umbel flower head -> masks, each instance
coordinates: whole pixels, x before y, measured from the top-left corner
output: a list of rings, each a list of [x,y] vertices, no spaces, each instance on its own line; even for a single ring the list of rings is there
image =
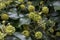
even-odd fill
[[[39,15],[37,14],[35,14],[34,17],[34,21],[38,21],[37,22],[43,18]]]
[[[4,39],[5,35],[5,34],[0,31],[0,40]]]
[[[10,5],[10,4],[12,1],[13,0],[9,0],[5,2],[6,5]]]
[[[25,9],[25,5],[23,4],[21,4],[20,7],[21,9]]]
[[[15,31],[15,27],[11,26],[13,25],[7,24],[9,25],[5,27],[5,31],[8,35],[12,35]]]
[[[42,8],[42,12],[46,14],[48,14],[49,10],[49,8],[45,6],[43,7]]]
[[[5,3],[1,2],[0,3],[0,9],[2,9],[6,7]]]
[[[4,14],[1,15],[1,19],[4,20],[8,20],[9,18],[9,16],[8,15],[4,13]]]
[[[29,18],[33,19],[35,14],[34,12],[30,12],[28,16]]]
[[[28,7],[28,11],[31,12],[35,11],[35,7],[33,5],[29,5]]]
[[[22,33],[24,36],[29,37],[30,33],[28,30],[24,30]]]
[[[36,40],[37,39],[41,39],[43,35],[42,32],[36,32],[35,35]]]
[[[40,21],[38,20],[42,19],[40,15],[39,15],[34,12],[30,12],[28,16],[30,16],[28,17],[35,21]]]

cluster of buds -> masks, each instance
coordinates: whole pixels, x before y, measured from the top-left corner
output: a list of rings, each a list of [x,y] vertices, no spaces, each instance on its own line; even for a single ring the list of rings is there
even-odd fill
[[[5,14],[1,14],[1,19],[4,20],[8,20],[9,18],[8,14],[4,13]]]
[[[30,17],[28,18],[31,18],[33,20],[38,22],[38,21],[42,19],[40,15],[34,12],[30,12],[28,16]]]
[[[43,35],[43,30],[47,35],[50,35],[47,32],[54,33],[55,30],[53,28],[55,26],[55,23],[53,23],[53,21],[49,20],[49,18],[47,18],[49,15],[48,14],[50,10],[49,9],[44,3],[44,1],[39,2],[40,5],[39,6],[40,9],[38,9],[37,11],[36,10],[37,8],[36,7],[38,4],[37,5],[34,5],[32,1],[29,1],[25,3],[25,0],[17,0],[15,1],[15,0],[6,0],[6,1],[2,1],[2,0],[0,1],[0,10],[1,10],[7,7],[12,6],[10,5],[12,2],[17,4],[17,6],[14,4],[14,5],[12,4],[13,6],[16,6],[16,7],[14,7],[15,8],[17,9],[17,14],[19,12],[20,13],[21,12],[21,13],[26,13],[26,14],[29,13],[27,17],[32,20],[31,21],[33,20],[33,22],[35,22],[32,24],[32,27],[34,23],[36,23],[36,27],[35,27],[35,24],[33,28],[31,27],[33,30],[30,30],[30,28],[28,29],[28,28],[24,27],[24,30],[22,31],[22,33],[24,36],[29,37],[29,36],[32,36],[30,34],[32,34],[31,31],[35,31],[33,32],[34,34],[33,35],[34,35],[34,38],[36,38],[36,39],[42,39],[44,35]],[[9,22],[7,25],[5,25],[5,21],[9,20],[9,15],[7,13],[3,13],[0,15],[2,20],[6,20],[2,22],[4,24],[2,24],[3,25],[0,32],[0,38],[1,40],[4,40],[4,38],[6,35],[12,35],[15,32],[15,27],[13,27]],[[50,26],[48,26],[48,28],[46,26],[49,23],[45,22],[47,20],[50,23]],[[59,36],[60,35],[60,32],[58,32],[56,33],[56,36]],[[16,3],[16,1],[18,1],[19,3]],[[42,29],[42,33],[41,30],[39,28],[41,28]],[[44,19],[46,17],[47,19],[46,20]],[[19,17],[21,17],[18,15]],[[39,29],[38,31],[37,29]],[[13,8],[13,7],[10,7]],[[24,14],[23,15],[25,16]],[[22,8],[20,9],[20,8]],[[31,25],[31,24],[29,26]],[[38,27],[38,26],[40,26]],[[9,6],[8,6],[9,5]],[[40,10],[41,9],[41,10]],[[43,17],[44,17],[44,18]],[[20,19],[19,19],[20,20]],[[32,22],[31,22],[32,23]]]
[[[13,1],[11,0],[1,0],[0,3],[0,10],[6,8],[7,6],[5,5],[11,5],[9,4]]]
[[[0,29],[1,29],[0,34],[0,38],[1,40],[5,38],[3,37],[6,37],[8,35],[13,35],[14,32],[15,34],[15,27],[13,27],[9,22],[6,26],[5,23],[5,21],[1,22],[3,23],[1,28]]]
[[[34,35],[36,39],[41,39],[43,37],[43,33],[39,31],[34,33],[36,34]],[[30,31],[26,30],[25,29],[22,33],[25,37],[29,37],[30,35]]]

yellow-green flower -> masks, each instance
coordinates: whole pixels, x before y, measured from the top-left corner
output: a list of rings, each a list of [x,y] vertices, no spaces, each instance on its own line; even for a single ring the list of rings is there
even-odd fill
[[[37,22],[41,19],[43,18],[38,14],[34,12],[30,12],[28,16],[29,16],[29,19],[30,17],[33,21],[37,21]]]
[[[25,5],[23,4],[21,4],[20,7],[21,9],[25,9]]]
[[[6,7],[5,3],[1,2],[0,3],[0,9],[2,9]]]
[[[5,35],[5,34],[0,31],[0,40],[4,39]]]
[[[35,11],[35,7],[33,5],[29,5],[28,8],[29,13],[30,12],[34,12]]]
[[[13,25],[8,25],[7,27],[6,25],[5,31],[8,35],[12,35],[15,31],[15,27],[11,26]]]
[[[4,20],[8,20],[9,18],[9,16],[8,15],[4,13],[4,14],[1,15],[1,19]]]
[[[43,35],[42,32],[36,32],[35,35],[36,40],[37,39],[41,39]]]
[[[11,0],[7,1],[6,0],[5,4],[8,5],[13,1]]]
[[[42,17],[40,15],[36,14],[35,13],[33,20],[38,22],[41,18],[42,20]]]
[[[34,18],[35,13],[34,12],[30,12],[28,16],[30,17],[28,18],[32,18],[30,19]]]
[[[42,8],[42,12],[46,14],[49,12],[49,8],[45,6],[43,7]]]
[[[24,36],[29,37],[30,33],[28,30],[24,30],[22,33]]]

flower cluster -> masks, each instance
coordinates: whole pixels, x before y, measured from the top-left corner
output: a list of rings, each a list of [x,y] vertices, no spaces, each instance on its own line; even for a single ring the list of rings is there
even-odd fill
[[[37,39],[41,39],[43,35],[42,32],[37,32],[36,31],[35,36]]]
[[[12,1],[13,0],[6,0],[8,1],[3,0],[5,1],[2,0],[0,3],[0,10],[6,8],[7,6],[5,5],[9,5]]]
[[[38,22],[38,21],[42,19],[40,15],[34,12],[30,12],[28,16],[30,17],[28,18],[31,18],[33,20]]]
[[[5,21],[1,22],[3,23],[2,26],[2,28],[0,28],[1,29],[0,34],[0,40],[4,40],[4,37],[8,35],[13,35],[11,34],[15,33],[15,27],[13,27],[9,22],[5,27]]]
[[[12,35],[15,31],[15,27],[13,27],[13,26],[9,24],[9,25],[5,27],[5,31],[8,35]]]
[[[6,5],[5,4],[1,2],[0,5],[0,9],[2,9],[6,7]]]
[[[8,14],[4,14],[6,13],[2,14],[1,15],[1,19],[4,20],[8,20],[9,18]]]
[[[3,26],[0,29],[2,30],[0,30],[0,40],[4,40],[4,37],[8,35],[13,35],[15,32],[17,32],[17,29],[21,34],[24,35],[25,37],[31,37],[32,38],[32,40],[40,40],[41,39],[41,40],[45,40],[45,39],[48,40],[48,38],[51,38],[50,40],[55,40],[55,39],[58,36],[59,37],[60,36],[60,31],[57,31],[57,29],[59,27],[55,28],[57,24],[58,25],[58,22],[56,21],[58,18],[56,18],[56,15],[54,15],[50,8],[52,8],[52,7],[49,7],[49,5],[51,6],[50,4],[49,5],[46,5],[47,2],[46,0],[40,1],[40,2],[37,2],[37,0],[35,0],[36,2],[33,1],[29,1],[29,0],[5,0],[5,1],[2,0],[2,1],[0,1],[0,13],[2,14],[0,15],[0,23],[3,23],[1,24]],[[27,21],[27,19],[29,19],[29,21],[28,21],[29,23],[26,22]],[[26,21],[22,19],[24,19],[27,18]],[[10,24],[11,21],[12,25]],[[20,15],[22,15],[21,17]],[[24,23],[26,23],[25,25]],[[22,25],[24,25],[23,27]],[[26,25],[28,25],[27,27]],[[54,12],[55,12],[55,9]],[[13,13],[15,13],[13,14]],[[13,15],[11,16],[11,15]],[[20,26],[18,27],[18,26]],[[52,38],[54,38],[52,39]],[[49,1],[48,1],[49,2]],[[52,15],[53,14],[53,15]],[[54,17],[55,17],[55,18]],[[56,18],[56,19],[55,19]],[[3,21],[3,22],[2,21]],[[21,21],[21,22],[20,21]],[[25,21],[25,22],[24,21]],[[19,22],[20,22],[20,23]],[[57,23],[56,22],[57,22]],[[53,36],[53,37],[52,37]]]
[[[28,30],[24,30],[22,33],[24,36],[29,37],[30,33]]]

